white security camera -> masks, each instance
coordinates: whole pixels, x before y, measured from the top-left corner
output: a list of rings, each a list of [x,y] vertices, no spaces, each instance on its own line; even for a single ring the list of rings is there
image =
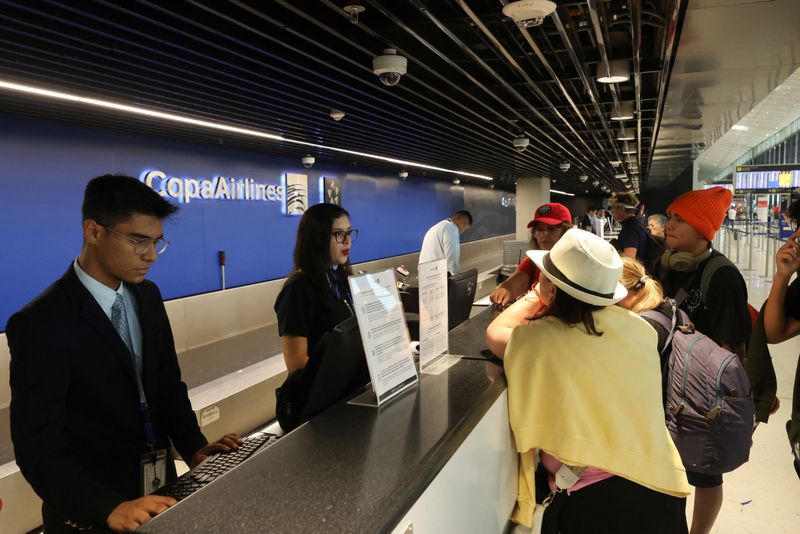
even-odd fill
[[[310,168],[314,165],[315,161],[315,157],[314,157],[310,155],[305,156],[301,158],[302,165],[306,168]]]
[[[525,137],[520,137],[512,140],[512,143],[514,147],[518,152],[522,152],[529,146],[530,142],[529,138]]]
[[[582,175],[578,177],[581,182],[586,182],[588,180],[588,176],[586,175]]]
[[[408,177],[409,173],[407,171],[403,170],[399,172],[398,175],[401,180],[404,180]]]
[[[342,111],[333,109],[330,113],[330,116],[334,121],[338,122],[342,120],[345,116],[345,113]]]
[[[566,172],[570,169],[571,165],[569,162],[563,162],[559,164],[559,167],[562,172]]]
[[[393,86],[398,84],[402,75],[407,72],[407,60],[404,56],[398,55],[395,49],[384,49],[382,55],[373,58],[373,70],[374,74],[378,75],[381,82],[387,86]]]
[[[548,0],[520,0],[511,2],[504,6],[502,10],[503,14],[512,19],[519,27],[524,28],[534,27],[542,24],[545,17],[554,12],[556,8],[556,4]]]

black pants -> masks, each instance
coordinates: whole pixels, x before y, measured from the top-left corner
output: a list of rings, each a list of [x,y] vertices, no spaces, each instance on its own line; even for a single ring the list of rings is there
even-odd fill
[[[569,495],[564,492],[559,493],[544,514],[542,533],[549,534],[687,534],[688,530],[685,514],[685,499],[675,497],[651,490],[620,477],[615,476],[583,488]]]

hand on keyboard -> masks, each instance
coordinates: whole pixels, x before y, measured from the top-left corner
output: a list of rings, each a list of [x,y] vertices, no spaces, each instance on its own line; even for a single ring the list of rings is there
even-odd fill
[[[263,448],[267,447],[277,441],[278,436],[264,432],[257,432],[241,440],[235,449],[227,444],[228,452],[218,451],[209,453],[196,466],[173,482],[160,489],[156,493],[173,497],[179,501],[185,498],[212,481],[226,473]]]
[[[216,442],[207,444],[195,453],[189,464],[190,469],[195,467],[208,457],[209,455],[217,453],[226,453],[238,449],[242,444],[242,440],[236,433],[226,435]]]

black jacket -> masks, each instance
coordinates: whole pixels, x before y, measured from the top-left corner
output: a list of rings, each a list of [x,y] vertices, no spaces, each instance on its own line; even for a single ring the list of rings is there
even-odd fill
[[[140,497],[140,455],[147,450],[131,356],[108,318],[70,266],[66,274],[9,319],[6,332],[11,354],[10,379],[12,397],[10,406],[11,432],[17,463],[26,479],[44,502],[49,516],[61,517],[82,524],[105,525],[106,518],[119,503]],[[158,448],[169,448],[168,437],[186,461],[206,443],[191,409],[186,387],[181,378],[171,330],[159,290],[151,281],[129,286],[137,299],[143,344],[143,387],[151,410]],[[173,463],[168,460],[168,478],[175,476]]]

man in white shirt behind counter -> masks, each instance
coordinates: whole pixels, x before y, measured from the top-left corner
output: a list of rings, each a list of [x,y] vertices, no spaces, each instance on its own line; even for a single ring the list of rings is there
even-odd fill
[[[424,237],[418,263],[423,263],[443,258],[447,260],[447,268],[451,276],[460,272],[460,236],[472,225],[472,215],[464,209],[456,212],[446,219],[436,224],[427,231]]]

